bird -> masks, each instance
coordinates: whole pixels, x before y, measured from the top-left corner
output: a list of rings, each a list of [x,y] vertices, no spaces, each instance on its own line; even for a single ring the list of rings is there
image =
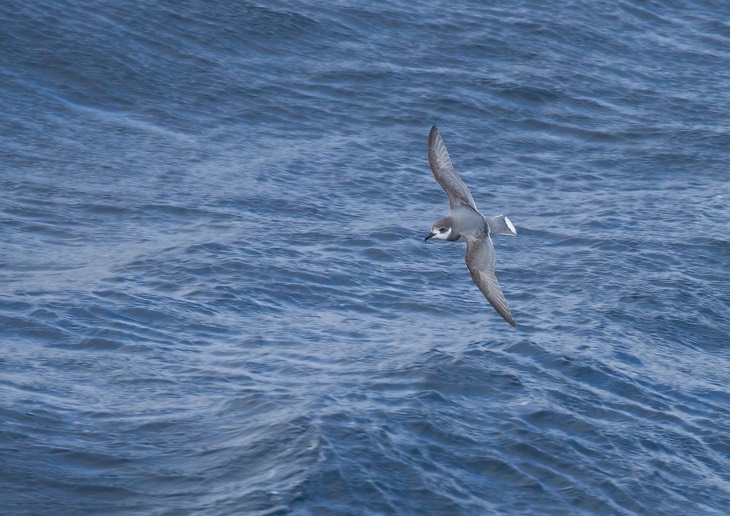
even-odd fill
[[[448,214],[434,222],[425,240],[433,239],[453,242],[466,241],[465,262],[474,282],[494,309],[512,326],[516,325],[495,274],[495,254],[491,235],[516,236],[516,229],[508,217],[502,214],[487,219],[479,212],[469,190],[454,168],[446,147],[437,127],[433,125],[430,131],[428,142],[428,159],[435,180],[445,191],[450,207]]]

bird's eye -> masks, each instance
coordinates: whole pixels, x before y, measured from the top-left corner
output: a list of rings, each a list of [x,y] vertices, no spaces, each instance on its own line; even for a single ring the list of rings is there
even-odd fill
[[[447,231],[447,228],[443,227],[438,230],[440,231],[438,232],[443,233]]]

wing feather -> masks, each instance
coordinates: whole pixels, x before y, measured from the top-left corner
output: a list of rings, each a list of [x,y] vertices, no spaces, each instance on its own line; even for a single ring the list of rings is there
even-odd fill
[[[428,154],[429,162],[434,178],[445,191],[449,201],[451,210],[462,206],[468,206],[476,209],[476,205],[470,192],[465,184],[456,172],[451,161],[449,154],[436,126],[434,125],[431,129],[429,137],[428,148]]]
[[[466,234],[467,251],[465,257],[465,261],[473,280],[495,310],[512,326],[516,326],[495,274],[495,255],[491,238],[487,235],[480,239]]]

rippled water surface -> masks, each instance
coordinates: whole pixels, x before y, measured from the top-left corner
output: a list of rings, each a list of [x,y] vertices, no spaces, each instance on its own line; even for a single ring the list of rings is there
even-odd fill
[[[725,514],[730,504],[730,124],[730,6],[701,0],[666,2],[390,2],[11,2],[0,10],[0,383],[0,513],[13,514]],[[517,238],[495,237],[498,276],[517,323],[513,329],[485,302],[463,263],[464,244],[424,243],[423,236],[448,205],[428,166],[425,143],[432,123],[438,125],[454,162],[485,215],[507,213],[518,229]]]

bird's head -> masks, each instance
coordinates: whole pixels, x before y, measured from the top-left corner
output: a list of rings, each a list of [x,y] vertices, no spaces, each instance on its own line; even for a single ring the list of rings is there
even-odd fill
[[[433,223],[430,233],[425,237],[425,240],[428,240],[432,238],[443,240],[449,240],[449,238],[453,233],[451,221],[446,217]]]

